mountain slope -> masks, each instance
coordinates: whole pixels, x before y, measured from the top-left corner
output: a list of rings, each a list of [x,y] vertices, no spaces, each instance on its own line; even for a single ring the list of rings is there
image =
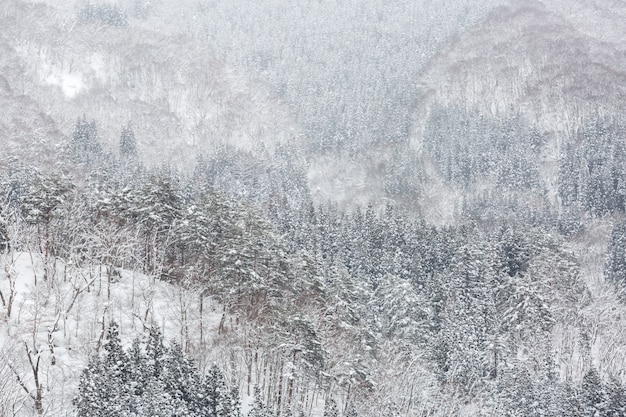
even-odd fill
[[[40,110],[42,121],[51,125],[45,132],[56,131],[56,138],[50,141],[59,144],[59,136],[69,136],[76,120],[82,114],[97,121],[105,143],[112,150],[116,149],[121,127],[130,121],[133,125],[144,160],[150,163],[166,163],[189,168],[188,160],[200,153],[208,153],[219,144],[226,144],[249,151],[263,145],[271,150],[277,143],[293,142],[300,135],[292,127],[288,111],[266,90],[233,72],[216,59],[209,48],[183,35],[174,38],[133,25],[117,27],[96,23],[81,23],[75,18],[44,4],[10,0],[1,16],[3,28],[0,41],[5,52],[0,60],[3,69],[5,105],[9,110],[25,108],[33,114]],[[16,118],[5,115],[7,130],[19,131],[24,129]],[[35,31],[27,22],[36,22],[41,26]]]

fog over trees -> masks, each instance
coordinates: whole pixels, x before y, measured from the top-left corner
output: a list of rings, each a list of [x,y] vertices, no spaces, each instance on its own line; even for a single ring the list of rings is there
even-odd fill
[[[490,1],[274,0],[105,0],[3,0],[0,9],[0,416],[418,417],[423,416],[626,416],[626,114],[626,4],[619,1],[566,0]]]

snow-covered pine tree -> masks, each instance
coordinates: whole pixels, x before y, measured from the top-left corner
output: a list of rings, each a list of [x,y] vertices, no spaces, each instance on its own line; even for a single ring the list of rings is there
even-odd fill
[[[119,144],[119,149],[120,159],[124,161],[131,161],[136,159],[138,155],[137,148],[136,140],[134,130],[130,122],[122,128]]]
[[[76,163],[93,163],[102,155],[102,148],[95,120],[88,122],[85,115],[77,119],[74,130],[70,139],[69,148],[70,159]]]
[[[5,220],[0,214],[0,253],[8,252],[11,248],[11,244],[7,228],[7,225]],[[1,207],[0,210],[1,212]]]
[[[254,386],[254,400],[251,408],[247,416],[248,417],[274,417],[274,414],[269,408],[263,401],[261,397],[261,392],[258,386]]]
[[[160,379],[163,371],[164,363],[166,356],[166,349],[163,343],[163,337],[160,329],[152,325],[149,331],[148,340],[146,346],[146,369],[149,375],[155,378]]]
[[[70,181],[63,177],[58,175],[48,175],[35,171],[35,176],[29,188],[21,197],[21,209],[22,215],[26,223],[36,226],[35,232],[40,252],[44,259],[45,268],[44,271],[44,281],[48,276],[48,261],[51,253],[51,237],[50,230],[52,221],[58,213],[58,209],[66,203],[69,195],[74,186]]]
[[[354,404],[353,402],[349,403],[345,414],[345,417],[359,417],[359,415]]]
[[[226,384],[223,375],[215,363],[213,364],[203,379],[202,384],[203,409],[208,417],[230,417],[232,414],[230,408],[231,404],[227,394]]]
[[[339,412],[336,401],[331,397],[326,400],[325,403],[323,417],[339,417]]]
[[[610,399],[605,386],[600,376],[594,367],[591,367],[584,376],[581,387],[581,401],[584,415],[589,416],[608,415],[610,414],[605,414],[609,407]]]
[[[202,409],[201,384],[201,380],[195,363],[192,359],[185,356],[180,345],[173,341],[163,356],[163,362],[162,373],[160,378],[163,382],[163,387],[166,392],[173,400],[190,413],[194,413],[198,410]]]
[[[106,332],[105,340],[103,344],[104,356],[100,357],[96,356],[91,359],[86,369],[82,372],[79,387],[79,396],[73,401],[79,417],[90,417],[123,416],[130,412],[130,408],[132,404],[128,382],[131,375],[128,358],[121,345],[118,326],[115,322],[111,322]]]
[[[626,285],[626,222],[621,222],[614,225],[608,245],[608,257],[605,268],[605,277],[612,282],[619,285]]]

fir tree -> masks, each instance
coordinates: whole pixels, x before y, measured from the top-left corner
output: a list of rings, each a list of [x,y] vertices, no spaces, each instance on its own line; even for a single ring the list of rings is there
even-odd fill
[[[333,398],[328,398],[325,402],[323,417],[339,417],[339,413],[336,402]]]
[[[184,355],[179,345],[175,343],[169,348],[164,345],[161,333],[156,327],[151,329],[144,351],[137,339],[127,351],[122,348],[117,325],[112,322],[106,332],[106,340],[102,347],[103,354],[92,358],[81,376],[78,393],[74,403],[79,417],[95,416],[100,417],[173,417],[209,416],[214,417],[242,417],[238,388],[227,389],[223,375],[217,366],[213,366],[204,378],[200,376],[195,363]]]
[[[75,125],[74,131],[71,138],[69,146],[70,157],[74,162],[83,163],[91,163],[97,160],[102,155],[102,150],[99,136],[95,121],[88,122],[86,116],[81,117],[83,118],[78,118]]]
[[[148,341],[146,347],[146,356],[147,360],[146,362],[148,374],[155,378],[160,379],[162,374],[166,350],[163,341],[163,337],[159,328],[155,326],[151,326],[148,337]]]
[[[0,253],[7,252],[10,250],[11,246],[8,232],[6,223],[4,219],[0,215]]]
[[[592,366],[584,376],[581,387],[581,401],[584,415],[588,416],[607,415],[605,413],[609,406],[609,397],[602,380],[597,371]]]
[[[345,416],[346,417],[359,417],[359,415],[354,404],[355,403],[349,403]]]
[[[246,417],[274,417],[274,413],[265,405],[261,398],[261,393],[259,387],[255,385],[254,390],[254,400],[251,409]]]
[[[120,158],[123,160],[133,160],[137,158],[137,148],[135,134],[130,122],[125,126],[123,127],[121,133],[120,137],[119,148]]]
[[[164,356],[161,379],[164,385],[164,390],[168,393],[170,397],[182,404],[191,411],[200,409],[202,405],[200,399],[200,380],[195,362],[184,355],[181,346],[177,343],[173,342]]]
[[[223,375],[215,363],[213,364],[204,378],[202,385],[203,396],[206,410],[209,417],[230,417],[230,400],[225,394],[226,388]]]
[[[612,231],[608,247],[608,258],[605,270],[605,275],[607,279],[617,284],[626,285],[626,222],[622,222],[615,225]]]

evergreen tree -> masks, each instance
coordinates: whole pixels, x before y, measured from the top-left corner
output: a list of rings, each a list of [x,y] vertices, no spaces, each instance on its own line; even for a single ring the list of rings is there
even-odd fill
[[[172,399],[183,405],[185,409],[190,411],[202,409],[200,381],[197,368],[194,361],[184,356],[181,346],[177,343],[173,342],[164,355],[162,370],[162,374],[159,379],[163,381],[164,389]]]
[[[130,122],[125,126],[123,127],[121,133],[120,137],[119,148],[120,158],[123,160],[133,160],[137,158],[137,148],[135,134]]]
[[[113,415],[110,411],[110,403],[111,399],[108,394],[109,392],[109,381],[106,379],[104,367],[100,358],[92,357],[89,362],[87,367],[82,371],[79,382],[79,396],[74,399],[73,403],[76,409],[78,417],[105,417]]]
[[[103,417],[111,416],[120,417],[128,415],[131,410],[133,402],[131,398],[132,393],[128,384],[131,374],[128,367],[128,357],[122,348],[117,323],[111,322],[106,332],[106,339],[103,345],[104,354],[102,358],[96,357],[92,358],[88,366],[81,375],[79,386],[79,396],[74,402],[79,417],[86,417],[90,416]]]
[[[103,347],[105,354],[103,364],[111,377],[123,384],[127,382],[129,378],[128,361],[126,353],[122,347],[119,335],[119,328],[116,322],[111,322],[107,328],[106,337]]]
[[[355,403],[349,403],[345,416],[346,417],[359,417],[359,415],[354,404]]]
[[[183,354],[180,346],[174,343],[169,348],[164,345],[161,333],[157,328],[152,328],[144,351],[137,339],[127,351],[122,348],[117,325],[112,322],[107,329],[102,356],[93,357],[81,375],[78,393],[74,403],[79,417],[95,416],[100,417],[191,417],[200,416],[223,417],[242,417],[239,393],[236,388],[227,389],[223,376],[217,366],[213,366],[204,378],[200,376],[194,362]]]
[[[274,417],[274,413],[265,405],[261,398],[261,393],[259,387],[255,385],[254,390],[254,400],[251,408],[247,416],[248,417]]]
[[[163,343],[163,337],[159,328],[155,326],[150,327],[146,349],[146,369],[149,375],[160,380],[163,370],[166,353],[166,349]]]
[[[86,116],[81,117],[83,118],[78,118],[70,141],[69,148],[70,157],[73,162],[84,163],[92,163],[102,156],[102,149],[98,132],[95,121],[88,122]]]
[[[604,416],[609,407],[610,400],[604,383],[596,370],[592,366],[584,376],[581,387],[581,404],[585,416]]]
[[[51,232],[53,220],[60,217],[60,209],[67,204],[73,185],[66,179],[56,175],[47,175],[36,172],[35,177],[27,192],[22,195],[21,204],[21,210],[24,220],[28,223],[37,226],[36,233],[40,251],[44,259],[44,281],[48,276],[48,262],[51,254],[52,244]]]
[[[226,393],[226,387],[223,375],[215,363],[213,364],[204,378],[202,385],[204,404],[208,417],[230,417],[232,413],[230,409],[230,399]]]
[[[612,417],[622,416],[626,415],[626,393],[623,384],[615,377],[611,375],[608,382],[606,384],[606,392],[608,397],[609,403],[606,413],[607,416]]]
[[[241,410],[242,406],[241,403],[241,399],[239,389],[235,384],[231,389],[229,395],[230,405],[229,410],[230,408],[230,416],[235,417],[244,417]]]
[[[626,285],[626,222],[620,222],[614,226],[611,235],[608,246],[608,257],[605,269],[605,275],[607,279],[617,284]]]
[[[104,3],[93,4],[87,1],[78,12],[78,21],[85,23],[99,23],[116,27],[128,26],[128,19],[124,10],[120,8],[120,6],[114,4]]]
[[[336,402],[333,398],[328,398],[325,402],[323,417],[339,417],[339,413]]]
[[[132,345],[127,354],[128,356],[128,365],[129,379],[131,387],[131,394],[136,397],[141,397],[146,389],[151,377],[148,373],[146,367],[147,358],[141,347],[139,339],[135,339],[132,344]]]
[[[11,243],[10,241],[6,223],[3,217],[0,216],[0,253],[7,252],[9,251],[11,247]]]

